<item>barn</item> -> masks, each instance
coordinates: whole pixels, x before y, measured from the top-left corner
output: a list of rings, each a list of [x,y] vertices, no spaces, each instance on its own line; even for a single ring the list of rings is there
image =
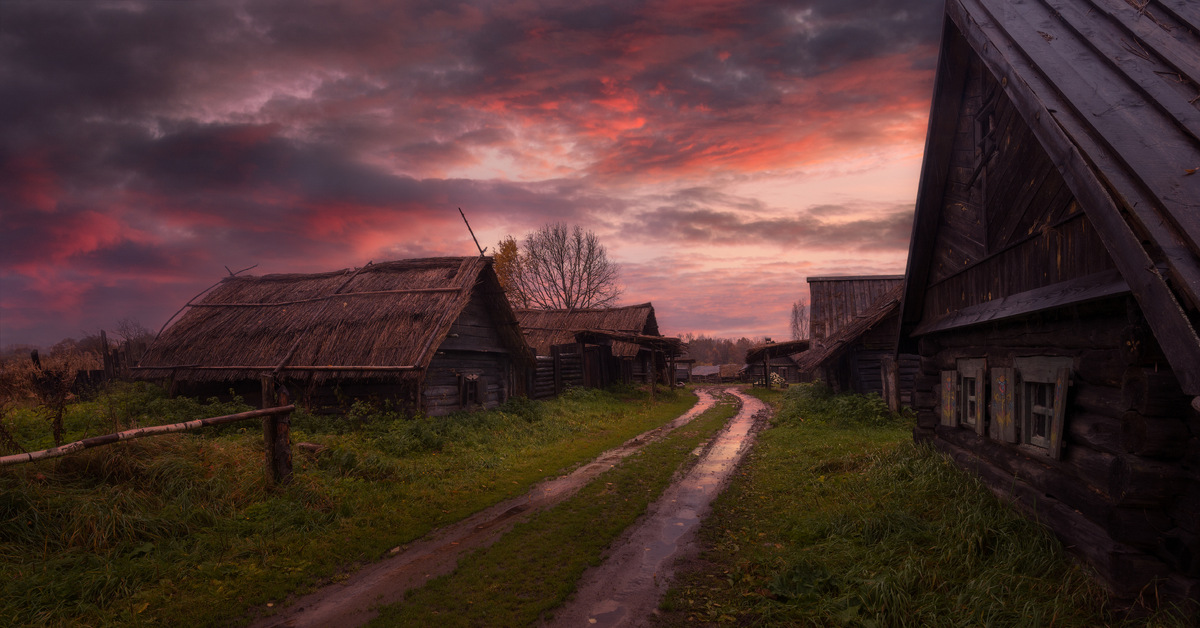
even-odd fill
[[[931,442],[1049,527],[1119,596],[1158,600],[1200,600],[1200,244],[1200,50],[1200,6],[1180,0],[1125,2],[1114,0],[948,0],[901,311],[900,350],[920,354],[920,374],[916,380],[917,440]]]
[[[654,346],[653,338],[661,338],[653,305],[648,303],[621,307],[541,310],[537,309],[517,309],[516,315],[529,346],[533,348],[538,358],[539,382],[551,377],[557,378],[556,390],[561,390],[563,372],[571,380],[570,385],[606,385],[610,383],[649,383],[658,379],[669,381],[657,374],[668,367],[666,354]],[[592,337],[582,340],[577,336],[582,332],[593,332]],[[682,352],[682,346],[675,338],[676,356]],[[537,388],[545,389],[544,383]]]
[[[256,402],[262,376],[273,376],[283,383],[298,402],[317,408],[336,406],[358,399],[394,400],[410,412],[438,415],[480,407],[493,408],[511,396],[524,394],[526,377],[533,359],[493,270],[491,257],[449,257],[393,261],[324,273],[226,277],[204,295],[186,304],[184,314],[161,334],[138,364],[136,377],[146,380],[166,380],[173,389],[200,395],[225,393],[231,389]]]
[[[884,366],[888,366],[897,396],[895,405],[911,405],[912,384],[918,368],[917,356],[907,353],[895,355],[899,330],[899,305],[904,283],[904,275],[881,276],[832,276],[807,278],[810,294],[810,331],[812,348],[797,357],[797,364],[800,371],[829,385],[835,392],[874,393],[885,394]]]

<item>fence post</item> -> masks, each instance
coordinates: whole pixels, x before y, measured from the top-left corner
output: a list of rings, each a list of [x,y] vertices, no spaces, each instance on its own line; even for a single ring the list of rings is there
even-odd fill
[[[275,481],[282,485],[291,483],[293,472],[290,439],[290,424],[291,412],[271,415],[274,422],[275,430],[274,459],[273,471]],[[279,406],[287,406],[290,402],[288,389],[280,386],[277,396],[277,402]]]
[[[266,478],[268,486],[272,486],[276,481],[275,465],[277,437],[275,416],[271,415],[263,416],[262,422],[265,450],[264,462]],[[260,379],[262,390],[262,409],[276,407],[276,396],[274,376],[270,374],[263,374]]]

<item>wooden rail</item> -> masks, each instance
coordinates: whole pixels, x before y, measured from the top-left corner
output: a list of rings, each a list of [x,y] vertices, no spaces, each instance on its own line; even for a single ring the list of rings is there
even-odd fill
[[[281,406],[166,425],[145,427],[85,439],[49,449],[0,457],[0,467],[65,456],[87,449],[140,438],[180,432],[256,418],[264,418],[264,424],[271,424],[276,435],[279,431],[277,426],[290,424],[290,413],[296,409],[294,403]],[[290,443],[281,443],[274,436],[268,444],[268,480],[287,484],[291,475]],[[287,451],[281,454],[280,445]]]

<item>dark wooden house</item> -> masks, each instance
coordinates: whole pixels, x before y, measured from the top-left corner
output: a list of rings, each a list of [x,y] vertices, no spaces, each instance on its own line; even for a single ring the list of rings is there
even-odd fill
[[[532,368],[532,357],[488,257],[401,260],[327,273],[227,277],[200,299],[187,304],[187,311],[153,343],[135,371],[140,379],[165,380],[177,389],[196,394],[223,393],[231,389],[257,402],[261,376],[274,374],[300,403],[322,408],[361,398],[390,399],[413,411],[436,415],[480,407],[494,407],[513,395],[524,394],[527,371]]]
[[[802,382],[801,373],[794,356],[807,350],[811,346],[807,339],[781,342],[769,342],[751,347],[746,354],[745,376],[753,383],[757,384],[761,382],[765,385],[770,382],[764,379],[764,373],[778,374],[786,384]]]
[[[812,348],[796,357],[798,369],[813,379],[825,382],[836,392],[885,393],[883,369],[888,364],[897,395],[895,405],[912,405],[911,393],[918,366],[916,355],[908,353],[895,354],[899,329],[899,305],[904,283],[904,275],[889,276],[837,276],[808,278],[810,293],[810,327]]]
[[[568,310],[518,309],[516,315],[527,342],[539,358],[539,372],[562,371],[562,360],[568,360],[567,370],[571,371],[570,362],[582,359],[576,384],[573,380],[571,385],[584,385],[585,379],[590,383],[649,383],[668,367],[666,354],[655,349],[652,342],[642,344],[637,337],[661,337],[652,303],[631,306]],[[593,338],[594,342],[582,342],[576,337],[582,332],[597,332],[597,336],[608,334],[609,339]],[[614,360],[615,373],[609,374],[608,355]],[[582,358],[564,358],[563,355],[578,355]],[[593,371],[595,375],[588,379],[588,373]],[[558,366],[551,363],[558,359]],[[589,356],[588,345],[592,347]],[[663,374],[664,383],[668,381]]]
[[[952,0],[948,1],[901,313],[901,350],[920,352],[921,375],[917,378],[918,440],[932,442],[1051,528],[1121,596],[1200,601],[1200,337],[1200,153],[1200,5],[1180,0],[1138,3],[1115,0]]]

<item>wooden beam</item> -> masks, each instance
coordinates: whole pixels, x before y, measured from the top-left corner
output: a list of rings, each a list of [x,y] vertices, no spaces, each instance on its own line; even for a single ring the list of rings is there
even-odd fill
[[[0,457],[0,466],[5,466],[64,456],[85,449],[146,437],[191,430],[203,427],[280,414],[289,413],[295,409],[294,405],[282,406],[173,424],[141,428],[105,435],[85,439],[50,449]]]

